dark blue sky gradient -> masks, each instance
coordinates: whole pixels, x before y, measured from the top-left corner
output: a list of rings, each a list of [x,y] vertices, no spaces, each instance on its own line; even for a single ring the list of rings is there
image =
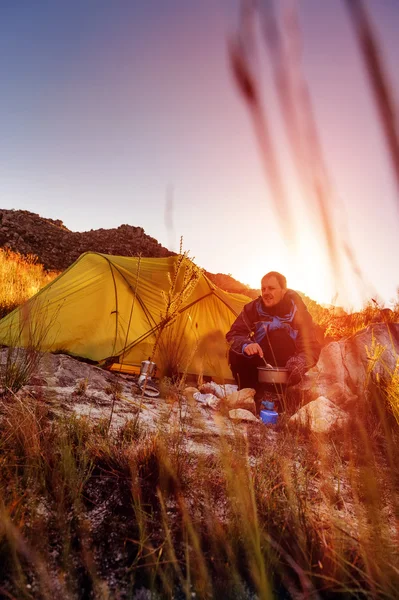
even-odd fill
[[[100,0],[4,1],[0,7],[0,63],[1,83],[0,126],[0,191],[2,208],[28,209],[45,217],[60,218],[72,231],[126,224],[139,225],[165,245],[176,251],[180,234],[200,265],[213,272],[229,272],[242,281],[255,285],[264,272],[275,268],[286,272],[290,285],[328,302],[335,291],[324,260],[305,267],[299,256],[323,254],[321,235],[308,211],[295,176],[267,61],[264,74],[268,113],[273,126],[293,209],[299,215],[298,232],[303,234],[302,251],[293,257],[278,228],[270,192],[265,181],[250,119],[230,75],[226,42],[238,23],[238,2],[234,0],[204,0],[196,3],[185,0]],[[337,0],[303,0],[299,2],[304,44],[304,67],[330,172],[338,194],[344,201],[351,240],[367,279],[388,302],[399,282],[382,277],[380,266],[384,259],[391,274],[396,269],[392,257],[399,251],[395,187],[384,139],[344,2]],[[367,4],[395,94],[399,98],[399,3],[394,0],[368,0]],[[168,185],[174,187],[173,231],[165,227],[165,198]],[[256,259],[248,261],[246,241],[251,239],[257,247]]]

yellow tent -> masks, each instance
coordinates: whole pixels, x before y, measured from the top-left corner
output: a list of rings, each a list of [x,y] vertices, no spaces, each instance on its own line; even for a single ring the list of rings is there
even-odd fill
[[[34,347],[43,351],[64,352],[108,365],[114,362],[135,366],[150,357],[156,362],[162,374],[173,371],[207,375],[220,380],[232,378],[226,359],[227,350],[225,335],[236,317],[250,298],[237,294],[231,294],[216,288],[202,272],[198,275],[198,270],[186,256],[159,258],[143,258],[121,257],[89,252],[84,254],[62,274],[28,301],[0,321],[0,343],[10,346]],[[175,310],[177,317],[164,328],[165,316]],[[186,287],[186,281],[196,271],[197,276],[191,286]],[[168,312],[168,299],[173,309]],[[156,352],[153,347],[157,339]]]

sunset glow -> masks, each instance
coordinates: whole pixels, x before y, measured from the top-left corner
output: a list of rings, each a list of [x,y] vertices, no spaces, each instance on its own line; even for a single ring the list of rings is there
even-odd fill
[[[333,190],[334,212],[329,218],[339,252],[339,276],[335,278],[317,205],[302,185],[290,146],[265,44],[258,49],[262,71],[262,98],[297,239],[287,239],[276,211],[278,204],[267,176],[250,114],[236,86],[229,64],[227,40],[239,29],[239,2],[225,0],[190,3],[179,0],[130,3],[99,0],[91,7],[75,0],[67,3],[44,3],[42,7],[27,3],[23,12],[11,4],[2,22],[0,62],[6,75],[0,117],[3,142],[0,152],[0,190],[3,208],[26,209],[61,221],[73,231],[115,227],[125,223],[138,226],[171,250],[178,251],[180,238],[200,266],[214,273],[230,273],[241,282],[257,288],[263,274],[272,269],[286,274],[289,287],[302,291],[319,302],[359,307],[375,293],[389,306],[399,283],[397,260],[399,245],[397,195],[385,139],[344,3],[308,0],[298,3],[303,50],[303,70],[309,89],[324,157]],[[393,95],[398,101],[399,11],[396,3],[368,0],[367,5],[375,29]],[[173,188],[173,204],[166,220],[165,216],[167,190]],[[352,265],[344,250],[346,244],[354,255]],[[361,279],[355,274],[355,262],[362,274]]]

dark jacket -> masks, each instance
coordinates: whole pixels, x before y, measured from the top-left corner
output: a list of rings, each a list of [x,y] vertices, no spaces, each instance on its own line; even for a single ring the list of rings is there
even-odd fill
[[[308,368],[314,365],[317,361],[322,347],[316,337],[316,328],[311,316],[299,294],[292,290],[287,290],[282,300],[275,306],[268,308],[264,304],[261,296],[244,306],[242,311],[233,324],[226,337],[231,349],[237,353],[242,353],[247,344],[256,342],[264,349],[266,360],[268,354],[267,348],[275,351],[277,358],[271,362],[282,367],[291,356],[300,357]]]

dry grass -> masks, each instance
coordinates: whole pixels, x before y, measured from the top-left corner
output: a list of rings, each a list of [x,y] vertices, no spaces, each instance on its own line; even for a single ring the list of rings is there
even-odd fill
[[[258,425],[236,430],[233,437],[223,437],[205,453],[195,453],[188,448],[189,424],[205,429],[188,414],[172,381],[167,384],[169,401],[179,404],[173,427],[148,435],[135,417],[114,437],[110,437],[108,421],[94,425],[84,418],[55,419],[41,402],[11,395],[2,400],[0,418],[0,595],[9,598],[37,599],[46,598],[252,598],[396,598],[399,585],[399,488],[397,406],[397,372],[390,387],[371,389],[361,415],[353,415],[346,431],[322,437],[281,427],[275,432]],[[333,209],[338,200],[333,192],[315,124],[309,91],[301,71],[300,56],[284,55],[284,48],[300,49],[297,16],[290,13],[289,27],[282,31],[271,8],[269,3],[260,23],[271,58],[277,90],[299,178],[317,216],[335,274],[340,272],[339,244],[351,262],[354,274],[362,279],[349,244],[338,236]],[[283,230],[294,238],[280,163],[250,57],[250,27],[244,28],[231,47],[232,68],[250,111]],[[20,280],[28,273],[43,271],[36,263],[3,251],[1,255],[4,296],[0,304],[8,310],[28,297],[47,281],[27,276],[25,287],[17,293]],[[365,44],[363,52],[375,89],[381,88],[380,113],[392,105],[381,77],[382,66],[375,59],[375,42],[357,2],[348,3]],[[362,311],[339,320],[322,310],[316,319],[333,338],[353,333],[380,315],[379,307],[371,304]],[[164,319],[165,328],[172,320],[179,297],[172,281]],[[384,121],[384,130],[397,166],[397,145],[392,122]],[[397,306],[389,318],[398,319]]]
[[[190,451],[186,407],[180,406],[174,427],[150,435],[130,421],[114,438],[108,435],[107,423],[94,425],[86,418],[69,417],[55,420],[41,402],[27,398],[2,403],[0,427],[0,481],[1,495],[0,526],[0,594],[14,598],[96,598],[140,597],[139,590],[144,588],[156,598],[196,597],[201,598],[232,598],[313,597],[394,598],[399,584],[399,564],[397,518],[399,507],[399,471],[395,457],[399,434],[395,422],[371,406],[367,419],[353,419],[349,431],[321,438],[282,427],[273,433],[266,427],[253,425],[237,429],[233,437],[219,437],[204,454]],[[195,410],[190,419],[201,419]]]
[[[283,423],[272,435],[265,426],[252,426],[216,441],[208,433],[199,411],[183,402],[179,383],[165,377],[161,387],[169,407],[156,434],[148,434],[139,419],[139,413],[114,435],[110,434],[109,419],[93,423],[86,418],[69,417],[55,418],[41,401],[11,393],[3,397],[0,408],[0,597],[33,599],[50,598],[192,598],[228,598],[317,597],[394,598],[399,581],[398,533],[395,518],[399,513],[399,474],[395,453],[399,439],[393,406],[398,406],[395,384],[384,390],[375,390],[363,420],[353,418],[350,430],[342,434],[317,439],[302,431],[288,430]],[[77,383],[74,396],[85,393],[84,379]],[[190,431],[196,431],[196,450],[190,449]],[[118,389],[106,390],[116,399]],[[363,321],[371,316],[365,311]]]
[[[54,272],[46,272],[41,264],[37,263],[37,258],[33,255],[23,256],[20,254],[4,248],[0,248],[0,317],[2,317],[27,300],[35,294],[43,287],[54,279],[58,274]]]
[[[192,357],[187,355],[188,351],[184,342],[184,325],[176,330],[174,326],[181,312],[182,308],[189,298],[203,272],[189,257],[188,252],[183,252],[181,239],[180,251],[172,275],[168,274],[169,286],[167,293],[161,292],[164,303],[164,308],[160,315],[160,320],[155,333],[155,340],[151,359],[159,360],[164,367],[162,375],[174,378],[178,377],[179,372],[184,372],[186,367],[186,361],[190,361]],[[186,327],[190,326],[187,321]]]
[[[369,324],[380,322],[386,323],[399,321],[399,311],[397,306],[392,310],[381,309],[372,299],[362,310],[342,316],[335,316],[330,311],[319,316],[316,312],[315,322],[319,324],[323,330],[327,341],[335,341],[354,334],[359,331],[366,328]],[[313,309],[309,309],[311,313]]]

